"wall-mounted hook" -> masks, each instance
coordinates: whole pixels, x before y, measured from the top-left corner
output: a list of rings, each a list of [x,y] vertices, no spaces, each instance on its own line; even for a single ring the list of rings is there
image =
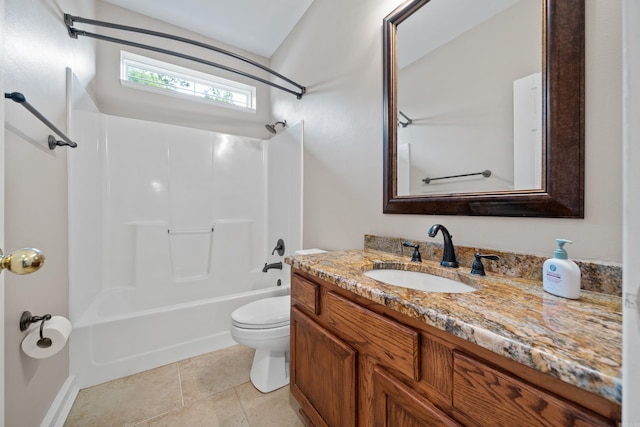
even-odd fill
[[[45,257],[38,249],[32,248],[21,248],[5,256],[0,248],[0,273],[4,268],[16,274],[21,275],[29,274],[34,272],[41,268],[45,261]]]

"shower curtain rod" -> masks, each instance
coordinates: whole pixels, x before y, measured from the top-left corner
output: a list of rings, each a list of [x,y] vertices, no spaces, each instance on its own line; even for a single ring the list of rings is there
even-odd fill
[[[127,45],[178,57],[228,71],[260,82],[294,95],[300,100],[306,91],[305,87],[271,69],[250,59],[218,47],[182,37],[146,29],[79,17],[64,13],[64,19],[70,37],[77,39],[79,35],[105,41]],[[234,58],[249,64],[265,71],[300,89],[298,92],[243,71],[199,58],[166,49],[156,47],[121,39],[97,34],[78,29],[73,27],[74,22],[83,23],[126,31],[135,32],[181,42],[214,51]]]

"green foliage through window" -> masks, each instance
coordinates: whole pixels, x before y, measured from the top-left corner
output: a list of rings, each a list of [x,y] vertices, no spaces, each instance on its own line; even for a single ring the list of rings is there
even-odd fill
[[[162,64],[182,71],[186,69],[157,61],[149,58],[145,58],[150,64],[135,60],[142,57],[122,51],[123,73],[123,80],[136,84],[180,94],[192,96],[218,103],[226,104],[249,109],[255,109],[255,88],[235,82],[225,80],[228,84],[212,81],[216,79],[222,81],[223,79],[210,76],[211,80],[188,75],[180,72],[174,72],[160,68],[157,64]],[[235,83],[238,87],[231,87]]]
[[[188,88],[191,84],[190,82],[170,76],[157,73],[149,70],[145,70],[134,66],[129,66],[127,69],[128,80],[132,82],[160,88],[173,89],[178,86]]]

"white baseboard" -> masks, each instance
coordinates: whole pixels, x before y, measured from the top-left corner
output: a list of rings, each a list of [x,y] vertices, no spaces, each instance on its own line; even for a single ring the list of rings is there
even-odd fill
[[[64,424],[79,391],[79,389],[76,383],[75,376],[69,376],[57,394],[41,424],[41,427],[63,427]]]

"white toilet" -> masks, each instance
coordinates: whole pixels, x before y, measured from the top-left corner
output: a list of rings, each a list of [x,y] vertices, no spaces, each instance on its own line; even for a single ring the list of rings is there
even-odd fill
[[[271,297],[249,303],[233,311],[231,315],[232,323],[230,330],[232,338],[240,344],[256,349],[250,374],[250,378],[254,386],[264,394],[289,384],[289,350],[290,328],[290,295],[275,297]]]
[[[230,332],[233,339],[240,344],[256,349],[250,375],[251,382],[260,392],[267,393],[289,384],[290,317],[290,295],[266,298],[249,303],[233,311],[231,315],[231,323]],[[312,250],[296,251],[297,254],[321,253],[326,251],[314,249]]]

